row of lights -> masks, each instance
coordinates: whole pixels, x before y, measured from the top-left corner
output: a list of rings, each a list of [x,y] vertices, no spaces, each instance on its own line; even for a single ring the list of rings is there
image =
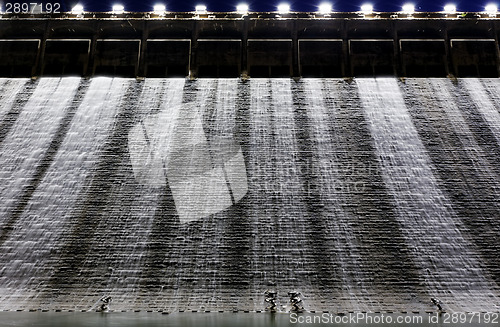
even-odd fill
[[[329,14],[333,12],[333,8],[331,3],[323,3],[318,6],[318,13],[323,14]],[[282,3],[277,6],[277,12],[283,14],[291,12],[290,5],[286,3]],[[408,14],[410,15],[415,13],[415,6],[412,4],[404,4],[402,7],[402,13]],[[363,4],[360,8],[360,12],[364,14],[372,14],[374,10],[373,5],[369,4]],[[166,12],[166,6],[162,4],[158,4],[153,7],[153,13],[161,15]],[[444,8],[443,12],[449,14],[453,14],[457,12],[457,7],[453,4],[446,4]],[[112,14],[121,14],[125,12],[124,6],[120,4],[116,4],[112,6]],[[245,14],[249,12],[249,6],[246,4],[239,4],[236,8],[236,13]],[[498,12],[498,8],[496,4],[488,4],[485,8],[485,12],[491,14],[495,14]],[[73,7],[71,12],[75,14],[82,14],[84,11],[83,5],[79,4]],[[204,5],[198,5],[194,8],[196,13],[206,13],[208,8]]]
[[[448,4],[443,7],[443,12],[447,14],[453,14],[457,13],[457,8],[455,4]],[[498,12],[498,8],[496,4],[490,3],[485,6],[484,11],[487,13],[491,14],[495,14]],[[409,3],[408,4],[404,4],[402,7],[402,12],[407,14],[411,14],[415,13],[415,7],[413,4]],[[369,12],[373,12],[373,7],[370,5],[366,5],[367,7]],[[361,11],[364,12],[363,8]]]

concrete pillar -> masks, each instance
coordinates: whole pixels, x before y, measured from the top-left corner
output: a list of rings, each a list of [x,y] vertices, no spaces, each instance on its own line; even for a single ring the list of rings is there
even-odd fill
[[[299,61],[299,50],[298,37],[297,24],[297,20],[294,20],[292,26],[292,31],[291,35],[292,39],[292,77],[300,77],[301,75]]]
[[[240,76],[244,79],[248,78],[248,31],[249,19],[249,15],[245,15],[242,25],[241,38],[241,61]]]
[[[190,51],[189,66],[189,79],[193,79],[197,78],[198,72],[197,61],[198,43],[199,29],[199,25],[198,23],[195,19],[193,22]]]
[[[494,20],[491,21],[492,29],[494,34],[496,51],[497,65],[498,77],[500,77],[500,50],[499,35],[498,31],[499,25],[498,21],[492,21]]]
[[[32,70],[32,76],[34,77],[38,77],[42,75],[43,73],[43,65],[45,53],[46,46],[46,42],[50,35],[50,20],[48,20],[45,24],[45,28],[44,33],[40,41],[39,49],[38,50],[36,59],[35,64]]]
[[[458,76],[458,72],[457,71],[456,66],[454,63],[451,48],[451,44],[450,39],[448,33],[447,27],[445,26],[442,31],[443,39],[444,39],[445,53],[446,58],[445,63],[445,67],[447,76],[451,77],[452,76]]]
[[[94,31],[95,31],[92,37],[90,47],[88,61],[87,69],[85,75],[85,77],[91,77],[94,75],[95,71],[95,60],[97,44],[97,40],[99,36],[100,25],[98,21],[94,21],[96,22],[93,22],[94,27]]]
[[[401,51],[399,38],[397,21],[393,21],[391,25],[392,30],[393,44],[394,54],[393,63],[393,67],[394,75],[397,76],[404,76],[403,73],[402,64]]]
[[[341,39],[342,37],[342,62],[341,73],[343,77],[352,77],[353,73],[352,68],[350,62],[350,58],[349,41],[347,31],[348,26],[347,25],[347,20],[342,21]]]
[[[136,66],[136,74],[135,72],[136,77],[145,77],[146,73],[146,56],[147,44],[147,40],[149,37],[149,25],[147,21],[143,21],[142,27],[143,29],[142,35],[139,55],[138,59],[138,63]]]
[[[443,23],[441,27],[441,35],[444,41],[445,57],[445,63],[444,61],[445,67],[445,72],[447,76],[455,75],[452,69],[452,60],[450,48],[450,43],[447,31],[447,27],[445,23]]]

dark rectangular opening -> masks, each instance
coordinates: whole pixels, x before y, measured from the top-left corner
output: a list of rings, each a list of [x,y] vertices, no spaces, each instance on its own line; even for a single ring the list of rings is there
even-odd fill
[[[33,69],[36,63],[39,46],[39,40],[9,40],[5,41],[0,41],[0,77],[31,77],[32,75]]]
[[[253,65],[250,69],[250,73],[252,77],[259,78],[266,78],[273,77],[277,78],[284,77],[290,77],[291,75],[290,66],[286,65],[280,65],[282,66],[276,65],[271,66],[257,65]]]
[[[237,77],[240,75],[241,55],[241,41],[215,40],[211,40],[209,41],[198,41],[197,64],[198,69],[197,76],[202,77]]]
[[[301,75],[305,77],[342,77],[342,41],[324,40],[299,40]]]
[[[210,65],[212,66],[199,66],[198,69],[198,76],[201,77],[222,77],[220,78],[238,77],[239,75],[239,70],[238,66],[234,65],[220,65],[214,66]]]
[[[457,76],[462,77],[488,77],[493,78],[498,77],[498,63],[496,54],[498,50],[494,40],[451,40],[452,48],[451,47],[454,70]]]
[[[49,76],[74,75],[83,76],[86,72],[88,64],[90,40],[47,40],[46,44],[44,60],[43,64],[42,75]]]
[[[99,40],[96,46],[96,50],[94,68],[94,75],[108,75],[126,77],[135,77],[136,73],[136,69],[138,62],[139,47],[140,43],[138,40]]]
[[[426,41],[428,40],[401,40],[401,54],[403,70],[403,75],[409,77],[444,77],[447,75],[446,62],[446,53],[444,40]]]
[[[189,40],[148,40],[147,44],[146,53],[145,75],[148,77],[184,77],[188,75],[189,64],[190,42]]]
[[[385,76],[389,75],[391,76],[395,75],[394,66],[394,46],[392,40],[351,40],[350,45],[350,53],[351,71],[353,76]]]
[[[291,52],[292,44],[291,40],[268,40],[264,41],[256,40],[248,41],[248,57],[249,75],[252,77],[291,77],[291,72],[292,54]]]

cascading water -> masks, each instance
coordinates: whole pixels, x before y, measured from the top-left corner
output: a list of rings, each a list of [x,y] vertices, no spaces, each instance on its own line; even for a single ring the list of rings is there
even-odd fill
[[[6,223],[21,200],[25,188],[29,185],[29,181],[36,173],[37,167],[41,165],[45,154],[56,132],[57,128],[64,116],[69,103],[75,93],[79,83],[79,78],[72,79],[45,79],[40,82],[23,110],[5,137],[9,141],[2,148],[0,179],[2,183],[0,187],[0,196],[6,200],[0,210],[1,223]],[[52,97],[47,97],[48,93]]]
[[[479,217],[495,236],[498,225],[484,206],[462,205],[461,190],[476,202],[482,199],[469,191],[474,184],[489,185],[483,192],[497,195],[498,170],[486,154],[500,146],[477,138],[478,133],[500,135],[496,125],[498,85],[494,80],[460,81],[457,86],[444,79],[399,84],[395,79],[358,79],[351,81],[327,79],[253,79],[244,82],[237,79],[148,79],[141,81],[113,78],[43,78],[35,82],[22,79],[0,80],[0,213],[0,309],[94,309],[102,296],[113,296],[113,310],[264,310],[264,290],[278,290],[279,309],[286,310],[289,290],[302,292],[307,310],[431,310],[430,296],[441,298],[449,310],[498,311],[497,248],[477,232]],[[474,172],[446,166],[448,155],[428,151],[437,141],[425,133],[425,123],[413,124],[414,118],[429,115],[434,127],[445,121],[456,122],[447,134],[459,134],[462,142],[453,145],[478,165]],[[484,131],[470,124],[474,112],[452,106],[463,93],[467,103],[476,103]],[[463,174],[465,181],[450,187],[445,171]],[[433,114],[433,106],[439,107],[439,121]]]
[[[477,109],[481,114],[483,118],[488,124],[493,133],[497,139],[498,144],[500,144],[500,113],[498,108],[489,96],[480,80],[476,79],[466,79],[461,82],[464,86],[469,94],[476,105]]]
[[[496,256],[496,241],[500,234],[500,223],[498,219],[500,212],[500,184],[498,178],[500,171],[498,164],[498,147],[494,136],[482,116],[475,108],[474,101],[464,93],[461,87],[456,87],[451,81],[442,79],[407,79],[403,86],[407,106],[434,167],[434,173],[438,178],[440,188],[451,202],[454,210],[466,229],[463,233],[480,253],[483,262],[491,268],[487,270],[498,283],[500,273],[499,269],[492,268],[491,258]]]
[[[73,229],[72,214],[78,209],[77,203],[85,193],[85,183],[94,168],[98,151],[112,124],[116,106],[123,95],[125,81],[100,78],[96,78],[92,82],[71,122],[62,120],[61,124],[70,124],[69,130],[59,146],[57,153],[24,210],[16,221],[12,222],[12,230],[2,245],[2,293],[2,305],[8,305],[9,301],[20,302],[22,306],[37,303],[40,290],[50,287],[48,280],[58,264],[57,259],[65,235]],[[47,83],[66,85],[70,82],[72,92],[57,93],[39,86],[31,98],[41,102],[52,101],[54,108],[60,111],[60,118],[55,122],[52,116],[44,120],[38,120],[31,116],[33,122],[40,124],[40,134],[45,134],[48,128],[54,130],[61,119],[65,108],[74,95],[80,79],[68,79],[47,79]],[[28,102],[22,113],[28,116],[44,110],[48,113],[58,111],[53,109],[30,107]],[[37,150],[26,153],[24,159],[29,162],[33,155],[42,157],[47,146]],[[19,135],[30,141],[45,140],[38,135],[27,132]],[[16,146],[16,140],[7,138],[6,145]],[[29,173],[26,169],[19,171],[24,174]]]
[[[487,152],[477,138],[468,120],[471,110],[468,104],[461,106],[453,92],[454,87],[449,80],[437,79],[424,80],[414,79],[408,79],[405,83],[408,89],[408,95],[419,94],[420,105],[414,105],[419,109],[413,109],[414,112],[419,111],[426,114],[421,119],[427,127],[440,128],[442,143],[448,147],[447,151],[455,162],[460,163],[460,166],[455,165],[451,166],[455,171],[460,167],[463,181],[468,184],[475,196],[483,189],[487,192],[479,195],[483,197],[481,201],[487,201],[487,197],[491,196],[495,199],[500,198],[500,184],[497,179],[500,167],[495,167],[493,158],[489,158]],[[481,183],[484,186],[474,187],[474,179],[484,178]],[[448,134],[455,133],[449,137],[457,138],[452,141],[444,137]],[[470,177],[465,175],[469,169]],[[433,122],[427,123],[432,116]],[[441,178],[446,177],[443,171]],[[498,206],[495,202],[489,205]],[[450,126],[446,130],[443,125]],[[456,140],[459,144],[453,144]],[[443,157],[442,148],[440,152]],[[462,151],[465,158],[462,158]]]
[[[499,79],[481,79],[483,85],[485,89],[488,93],[487,96],[491,98],[496,105],[497,109],[499,107],[500,99],[500,83]]]
[[[12,107],[16,99],[16,97],[23,87],[27,82],[26,80],[22,79],[15,79],[15,80],[4,78],[0,78],[0,121],[3,121],[5,117],[9,111]]]
[[[305,263],[308,259],[306,250],[307,238],[303,219],[306,208],[303,200],[300,196],[304,191],[301,184],[297,161],[300,155],[294,133],[295,128],[293,119],[291,85],[288,79],[250,81],[250,141],[251,156],[249,162],[249,178],[255,189],[250,194],[252,215],[256,221],[257,247],[254,253],[254,260],[261,275],[258,279],[260,283],[256,286],[262,293],[267,288],[278,291],[279,304],[287,305],[287,292],[301,288],[305,296],[314,296],[308,269]],[[259,200],[263,195],[267,200],[263,207]]]
[[[455,303],[454,310],[464,310],[471,308],[478,310],[488,305],[495,296],[492,292],[495,284],[484,275],[480,268],[484,266],[480,261],[477,251],[461,233],[464,229],[446,196],[440,190],[432,169],[432,165],[406,107],[396,79],[360,79],[356,81],[381,163],[385,182],[390,189],[396,203],[401,224],[418,265],[422,270],[422,278],[426,284],[430,295]]]
[[[333,90],[334,94],[326,95],[323,89],[323,80],[307,79],[303,81],[304,87],[304,104],[309,123],[308,127],[310,136],[313,141],[312,149],[314,153],[312,159],[312,175],[316,176],[318,183],[316,191],[319,195],[318,204],[323,210],[314,213],[316,219],[324,223],[316,228],[325,228],[325,235],[332,240],[326,247],[325,251],[334,250],[333,260],[329,263],[340,279],[340,284],[335,286],[341,289],[341,296],[344,300],[343,308],[353,308],[359,311],[366,310],[369,306],[363,298],[362,271],[355,268],[361,266],[357,241],[350,224],[353,220],[343,208],[346,193],[353,190],[342,179],[336,156],[337,150],[334,133],[341,133],[329,124],[335,119],[338,110],[337,106],[327,105],[325,101],[326,96],[341,97],[337,90]],[[331,257],[325,255],[325,259]]]

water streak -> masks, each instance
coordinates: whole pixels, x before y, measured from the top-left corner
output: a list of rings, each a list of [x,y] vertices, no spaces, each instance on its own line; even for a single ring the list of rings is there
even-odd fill
[[[31,301],[40,292],[41,284],[46,284],[57,264],[57,252],[61,245],[61,240],[71,228],[71,218],[77,202],[85,190],[85,182],[96,162],[99,149],[109,132],[116,112],[116,105],[123,96],[127,81],[122,79],[94,78],[81,105],[76,113],[69,130],[47,173],[30,200],[25,210],[14,227],[11,237],[2,245],[1,252],[5,254],[1,257],[3,267],[0,284],[2,298],[1,303],[7,306],[10,298],[16,299],[16,302]],[[33,95],[33,99],[46,103],[51,100],[58,109],[57,103],[66,104],[69,100],[68,93],[60,93],[49,92],[42,87],[38,98]],[[58,125],[43,121],[43,128],[54,129]],[[68,79],[76,90],[79,79]],[[47,83],[58,84],[60,80],[47,79]],[[64,86],[66,78],[60,83]]]
[[[432,170],[431,162],[412,122],[396,80],[392,79],[358,79],[357,83],[367,119],[370,123],[370,127],[384,175],[384,180],[394,197],[400,221],[407,236],[407,240],[414,257],[422,271],[422,275],[431,295],[456,301],[456,308],[462,309],[471,308],[480,308],[490,303],[494,284],[483,275],[479,256],[470,243],[461,233],[463,229],[453,210],[449,201],[441,191]]]
[[[0,122],[2,121],[7,113],[11,108],[15,100],[18,93],[20,92],[27,81],[26,79],[20,79],[0,78]]]
[[[366,311],[368,304],[361,299],[363,293],[362,276],[362,271],[354,268],[362,266],[359,259],[359,252],[356,238],[349,223],[354,219],[342,209],[342,205],[350,192],[354,191],[352,187],[343,182],[336,153],[340,149],[336,147],[334,138],[331,134],[331,121],[336,119],[336,112],[340,109],[326,104],[324,99],[328,97],[339,98],[339,93],[325,95],[323,89],[323,81],[314,79],[305,79],[304,84],[308,115],[311,122],[310,131],[314,144],[314,163],[312,168],[314,175],[318,176],[318,191],[320,195],[319,202],[323,209],[321,213],[321,219],[325,221],[327,232],[333,241],[331,247],[336,250],[336,261],[331,263],[336,269],[341,277],[342,296],[345,302],[344,306]],[[337,129],[334,133],[341,133]]]
[[[6,137],[0,160],[1,169],[0,174],[0,197],[6,200],[0,208],[0,223],[5,222],[12,214],[36,170],[43,160],[47,150],[62,119],[65,115],[66,108],[73,97],[79,84],[80,78],[67,78],[63,80],[55,77],[41,80],[35,91]]]

